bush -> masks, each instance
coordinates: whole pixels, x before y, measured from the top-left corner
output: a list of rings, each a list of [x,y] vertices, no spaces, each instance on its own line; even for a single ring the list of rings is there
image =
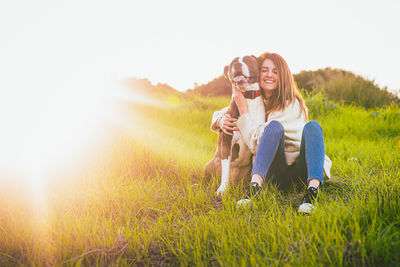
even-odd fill
[[[324,115],[335,110],[339,108],[339,105],[329,102],[320,92],[314,95],[313,95],[306,93],[305,92],[306,98],[306,105],[308,109],[310,119],[315,119],[322,115]]]
[[[346,104],[353,104],[367,108],[381,107],[389,105],[396,100],[394,98],[390,93],[385,90],[382,90],[372,82],[364,79],[358,76],[353,78],[335,79],[331,80],[327,83],[323,89],[324,92],[328,98],[328,99]]]
[[[391,104],[392,103],[399,105],[400,101],[395,95],[387,91],[387,88],[380,89],[373,81],[371,81],[347,71],[336,69],[325,68],[314,71],[303,71],[294,76],[299,87],[310,93],[323,92],[327,99],[344,104],[353,104],[367,108],[383,107]]]
[[[232,94],[232,88],[230,82],[223,76],[225,75],[222,75],[205,84],[198,86],[195,87],[194,91],[204,96],[227,96]]]

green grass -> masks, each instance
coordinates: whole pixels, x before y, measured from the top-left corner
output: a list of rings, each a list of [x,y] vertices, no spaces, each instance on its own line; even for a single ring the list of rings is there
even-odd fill
[[[208,182],[202,179],[202,167],[214,154],[217,135],[209,130],[212,112],[229,104],[229,98],[205,98],[198,96],[166,97],[164,106],[123,103],[123,109],[126,114],[104,150],[100,159],[94,160],[81,171],[59,174],[57,178],[46,182],[45,208],[38,208],[32,200],[28,185],[16,182],[2,182],[0,188],[0,265],[221,265],[226,266],[291,265],[386,266],[400,264],[400,109],[394,106],[378,110],[365,110],[357,107],[336,105],[325,101],[321,96],[307,100],[311,119],[317,119],[323,127],[327,153],[333,161],[332,178],[325,183],[316,212],[311,216],[298,215],[297,210],[304,188],[294,186],[285,192],[268,185],[265,195],[250,208],[237,209],[235,203],[243,194],[244,184],[234,183],[225,197],[221,199],[215,197],[214,193],[218,186],[217,177]]]

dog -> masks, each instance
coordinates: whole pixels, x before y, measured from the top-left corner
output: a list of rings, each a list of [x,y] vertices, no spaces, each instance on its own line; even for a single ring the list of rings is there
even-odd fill
[[[255,124],[261,123],[265,122],[265,110],[259,85],[259,65],[256,57],[247,55],[242,57],[236,57],[229,65],[224,67],[224,75],[230,82],[233,88],[237,88],[245,96],[247,103],[249,112]],[[230,172],[231,168],[237,170],[236,175],[242,175],[250,172],[253,157],[248,147],[238,131],[233,132],[233,135],[229,135],[221,131],[218,137],[218,141],[217,150],[213,159],[208,163],[209,167],[211,162],[218,170],[220,162],[221,176],[221,183],[216,193],[219,197],[225,193],[229,185]],[[233,97],[227,112],[233,118],[239,118],[239,111]],[[205,170],[207,173],[207,164]]]

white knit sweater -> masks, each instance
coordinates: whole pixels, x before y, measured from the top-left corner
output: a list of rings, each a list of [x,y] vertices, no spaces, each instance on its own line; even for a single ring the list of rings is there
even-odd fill
[[[284,126],[285,142],[285,156],[288,165],[292,165],[300,154],[300,146],[303,128],[306,122],[305,114],[301,112],[300,105],[297,100],[281,111],[277,111],[270,113],[266,122],[261,124],[256,125],[253,121],[249,113],[240,116],[237,122],[237,126],[239,129],[241,135],[253,154],[257,151],[257,148],[265,128],[273,120],[279,121]],[[211,126],[211,130],[216,132],[220,130],[217,124],[218,119],[224,116],[228,108],[222,110],[214,113]],[[330,170],[332,163],[330,159],[325,155],[324,164],[324,170],[327,177],[330,178]]]

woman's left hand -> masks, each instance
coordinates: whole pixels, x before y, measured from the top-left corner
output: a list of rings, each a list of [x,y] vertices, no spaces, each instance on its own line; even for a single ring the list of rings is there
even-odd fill
[[[248,107],[247,102],[243,94],[234,86],[232,87],[233,93],[233,98],[236,103],[237,106],[239,110],[240,115],[242,115],[248,112]]]

